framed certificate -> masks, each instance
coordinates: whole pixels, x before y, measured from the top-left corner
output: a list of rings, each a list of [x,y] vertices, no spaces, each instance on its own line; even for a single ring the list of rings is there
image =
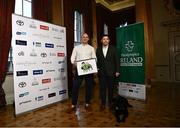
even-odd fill
[[[89,59],[77,61],[77,70],[79,77],[81,75],[92,74],[93,73],[97,73],[97,69],[96,60],[95,58],[91,58],[93,59]]]

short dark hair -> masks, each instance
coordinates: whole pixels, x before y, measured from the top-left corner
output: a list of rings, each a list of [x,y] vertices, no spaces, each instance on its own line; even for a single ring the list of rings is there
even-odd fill
[[[107,34],[103,34],[102,37],[106,36],[109,37],[109,35]]]

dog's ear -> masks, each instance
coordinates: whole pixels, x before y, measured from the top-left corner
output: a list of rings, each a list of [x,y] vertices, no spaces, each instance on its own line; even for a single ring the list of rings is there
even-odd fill
[[[129,107],[134,107],[130,104],[129,104],[128,100],[126,99],[128,98],[122,97],[128,108]]]

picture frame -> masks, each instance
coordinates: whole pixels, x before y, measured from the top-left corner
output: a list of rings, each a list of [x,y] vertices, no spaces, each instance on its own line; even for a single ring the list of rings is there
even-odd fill
[[[94,58],[90,59],[88,59],[76,61],[77,63],[77,70],[78,76],[90,74],[97,73],[97,68],[96,59]]]

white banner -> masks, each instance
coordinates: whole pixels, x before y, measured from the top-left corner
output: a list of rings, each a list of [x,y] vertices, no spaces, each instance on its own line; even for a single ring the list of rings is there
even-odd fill
[[[119,82],[119,90],[118,88],[119,92],[118,93],[122,96],[134,98],[142,100],[145,100],[146,98],[146,87],[145,85],[132,83]]]
[[[12,14],[12,38],[13,58],[14,86],[15,108],[15,115],[20,114],[40,107],[60,101],[68,98],[67,79],[67,64],[66,41],[66,31],[65,27],[63,27],[36,20]]]

